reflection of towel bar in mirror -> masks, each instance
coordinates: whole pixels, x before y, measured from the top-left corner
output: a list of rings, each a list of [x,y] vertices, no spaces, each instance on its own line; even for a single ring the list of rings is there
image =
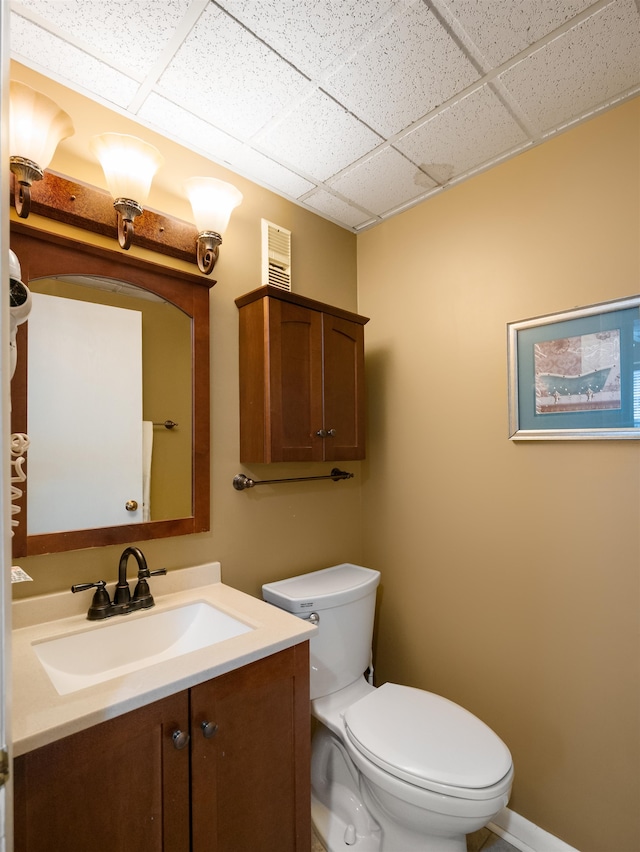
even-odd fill
[[[162,427],[166,428],[168,431],[178,426],[179,424],[171,420],[167,420],[163,422],[153,422],[153,426]]]
[[[250,478],[243,474],[237,474],[233,480],[233,488],[240,491],[260,485],[281,483],[288,482],[299,482],[317,480],[325,480],[330,479],[334,481],[345,479],[353,478],[355,474],[340,470],[334,467],[329,475],[302,477],[268,480],[261,480],[257,481]]]

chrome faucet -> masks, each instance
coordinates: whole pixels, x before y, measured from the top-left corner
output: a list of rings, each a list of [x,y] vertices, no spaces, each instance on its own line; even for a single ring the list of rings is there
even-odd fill
[[[125,549],[120,557],[118,573],[118,582],[115,588],[113,602],[111,602],[103,580],[93,583],[76,584],[70,588],[73,593],[91,588],[97,589],[87,615],[88,620],[98,620],[121,614],[126,614],[139,609],[153,607],[155,602],[149,588],[148,577],[166,574],[166,569],[161,569],[150,571],[143,553],[138,547],[130,546]],[[134,556],[138,566],[137,582],[132,598],[127,578],[127,569],[129,556]]]

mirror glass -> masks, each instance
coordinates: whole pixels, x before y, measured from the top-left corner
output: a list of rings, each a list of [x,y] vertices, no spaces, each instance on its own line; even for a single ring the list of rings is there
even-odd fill
[[[14,557],[133,541],[209,530],[209,287],[215,282],[125,255],[53,235],[13,222],[11,244],[21,264],[22,279],[32,292],[33,305],[27,321],[18,328],[18,364],[12,384],[12,432],[27,432],[30,442],[25,465],[26,476],[13,539]]]
[[[29,281],[33,303],[27,324],[27,432],[30,441],[27,534],[35,534],[184,517],[192,515],[192,458],[191,317],[162,298],[125,282],[90,276],[62,276]]]

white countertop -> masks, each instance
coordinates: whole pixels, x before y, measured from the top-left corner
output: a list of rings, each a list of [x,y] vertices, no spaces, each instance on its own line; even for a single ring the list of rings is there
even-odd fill
[[[154,576],[149,581],[156,605],[153,609],[114,617],[106,622],[88,622],[86,615],[93,591],[73,595],[69,592],[17,601],[12,606],[13,621],[12,642],[13,680],[11,703],[13,752],[16,756],[185,689],[309,639],[317,629],[306,621],[223,584],[220,580],[220,563],[210,564],[172,571],[165,576]],[[146,613],[203,600],[252,627],[251,631],[224,641],[66,695],[59,695],[32,648],[33,642],[81,631],[105,629],[109,621],[144,618]]]

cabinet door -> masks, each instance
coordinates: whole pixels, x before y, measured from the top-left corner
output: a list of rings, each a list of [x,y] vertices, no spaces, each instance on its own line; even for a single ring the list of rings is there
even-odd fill
[[[322,391],[323,376],[322,365],[322,313],[283,301],[271,299],[269,303],[270,392],[271,452],[271,461],[314,461],[323,459],[323,439],[316,434],[323,426]]]
[[[311,839],[310,812],[310,731],[308,642],[224,675],[191,690],[192,742],[192,851],[199,852],[309,852]]]
[[[324,397],[323,427],[328,434],[324,441],[324,459],[338,461],[360,459],[365,458],[364,339],[364,330],[361,324],[323,313]]]
[[[132,852],[176,852],[189,849],[189,749],[176,750],[172,735],[177,730],[188,731],[188,695],[183,692],[37,749],[15,759],[15,852],[110,852],[117,849]]]

